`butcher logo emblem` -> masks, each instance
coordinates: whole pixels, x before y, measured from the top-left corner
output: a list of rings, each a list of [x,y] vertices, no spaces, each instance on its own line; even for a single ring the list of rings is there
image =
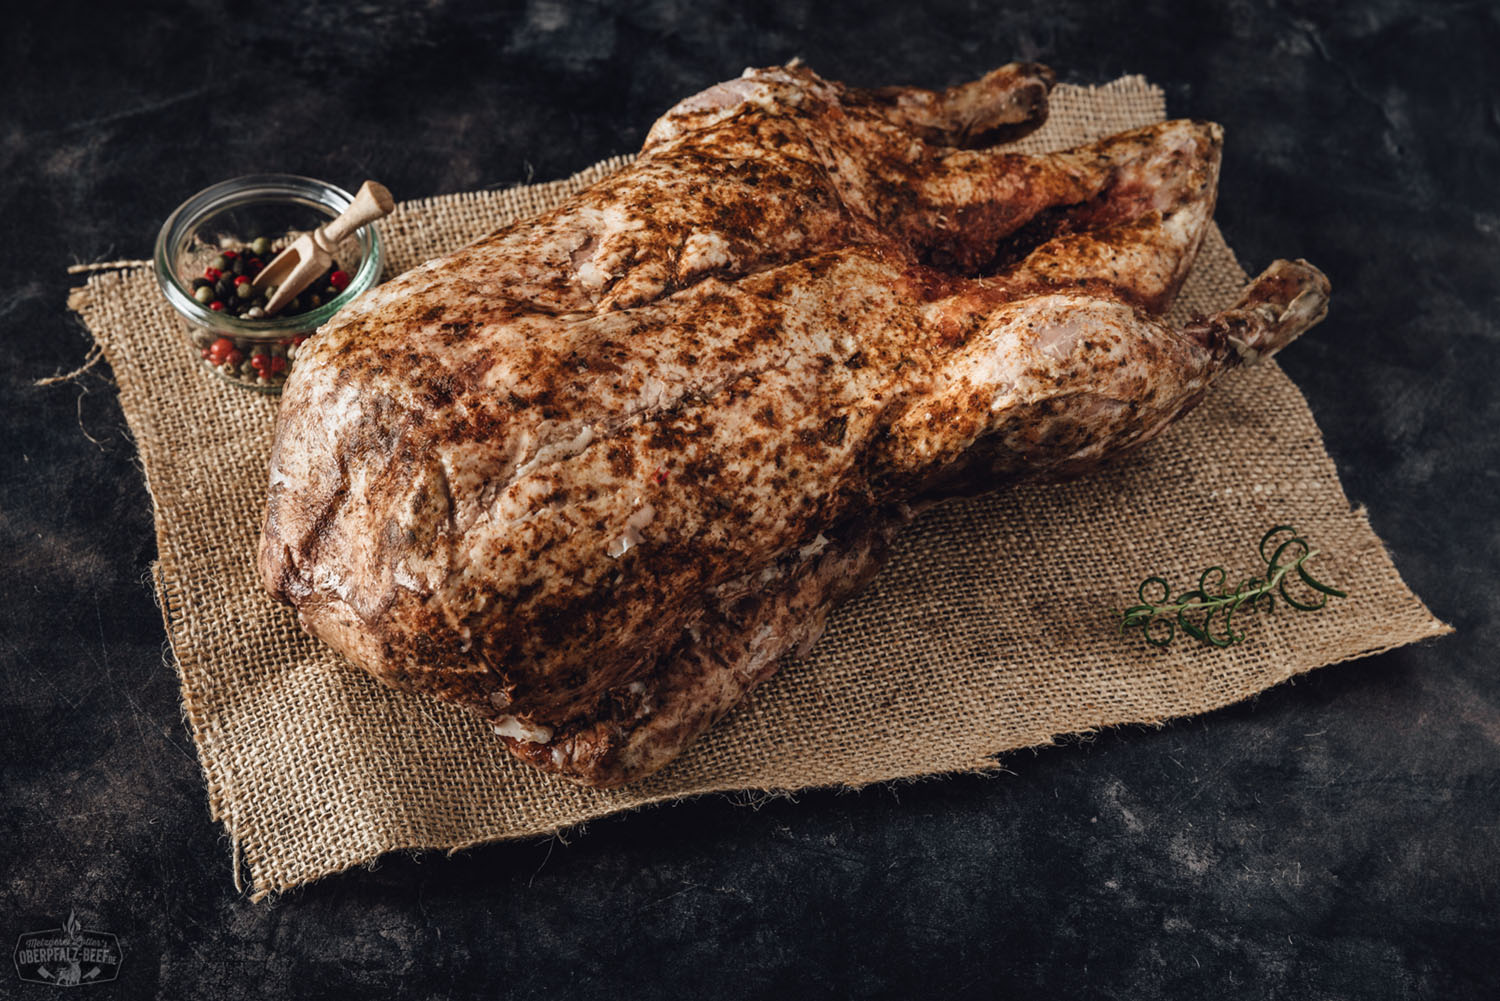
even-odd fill
[[[21,981],[65,987],[108,982],[117,979],[122,956],[116,935],[82,927],[71,909],[68,918],[61,928],[25,933],[18,938],[13,960]]]

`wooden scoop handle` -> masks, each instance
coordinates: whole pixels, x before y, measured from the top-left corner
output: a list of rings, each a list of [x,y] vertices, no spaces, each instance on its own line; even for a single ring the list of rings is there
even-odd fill
[[[377,182],[366,180],[361,186],[350,206],[336,218],[318,231],[323,238],[319,241],[329,251],[360,227],[367,223],[386,216],[394,209],[395,203],[389,191]]]

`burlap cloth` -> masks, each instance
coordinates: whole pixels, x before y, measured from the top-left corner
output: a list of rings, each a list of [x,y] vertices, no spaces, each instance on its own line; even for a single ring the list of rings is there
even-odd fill
[[[939,507],[910,528],[873,587],[838,611],[811,657],[791,663],[665,771],[627,789],[597,792],[549,779],[515,762],[481,721],[434,701],[387,690],[299,631],[291,612],[262,593],[253,567],[276,400],[230,386],[203,371],[187,348],[148,268],[98,273],[71,297],[113,369],[154,502],[159,556],[155,579],[215,817],[224,823],[251,876],[256,899],[399,849],[458,848],[492,840],[544,834],[618,811],[710,791],[789,790],[995,769],[999,753],[1114,724],[1155,723],[1232,703],[1312,668],[1380,652],[1446,631],[1402,582],[1362,512],[1350,509],[1311,414],[1293,383],[1272,363],[1231,374],[1193,415],[1118,468],[1078,483],[1031,486]],[[1167,651],[1115,632],[1116,616],[1143,577],[1156,572],[1183,586],[1211,563],[1246,573],[1259,569],[1254,543],[1277,522],[1291,522],[1324,551],[1317,569],[1351,593],[1322,612],[1244,616],[1249,641],[1221,651],[1181,638]],[[392,275],[469,241],[509,220],[543,210],[628,161],[617,157],[561,182],[407,202],[382,224]],[[1132,76],[1100,88],[1057,87],[1050,122],[1019,148],[1051,150],[1164,118],[1162,91]],[[1233,299],[1246,277],[1215,228],[1181,297],[1177,314],[1211,310]]]

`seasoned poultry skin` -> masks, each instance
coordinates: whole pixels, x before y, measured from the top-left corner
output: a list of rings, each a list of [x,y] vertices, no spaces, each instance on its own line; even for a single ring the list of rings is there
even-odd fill
[[[636,162],[556,208],[398,277],[339,314],[301,351],[278,414],[259,567],[269,593],[293,605],[304,628],[386,683],[461,704],[485,717],[515,754],[537,767],[594,786],[616,786],[661,768],[775,670],[785,654],[815,642],[830,609],[874,576],[896,531],[918,510],[947,496],[1002,486],[1023,477],[1076,475],[1155,436],[1198,401],[1223,371],[1278,350],[1325,314],[1329,284],[1311,264],[1279,260],[1251,284],[1236,307],[1175,330],[1162,320],[1193,262],[1214,210],[1222,135],[1213,123],[1170,120],[1060,153],[1027,156],[983,147],[1041,124],[1053,75],[1044,67],[1017,63],[950,91],[846,88],[797,65],[752,71],[679,103],[652,127]]]

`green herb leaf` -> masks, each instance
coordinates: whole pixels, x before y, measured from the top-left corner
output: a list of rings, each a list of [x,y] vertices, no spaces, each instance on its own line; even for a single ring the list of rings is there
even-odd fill
[[[1211,566],[1200,574],[1197,587],[1173,598],[1169,583],[1161,576],[1147,577],[1137,588],[1138,603],[1122,611],[1119,626],[1121,633],[1138,627],[1147,643],[1163,648],[1172,642],[1179,628],[1197,641],[1221,648],[1245,641],[1245,633],[1234,627],[1234,618],[1241,610],[1254,611],[1258,605],[1271,612],[1278,594],[1287,605],[1300,611],[1315,611],[1326,606],[1329,597],[1347,597],[1346,592],[1315,579],[1305,564],[1319,553],[1290,525],[1276,525],[1263,536],[1257,549],[1266,566],[1264,577],[1249,577],[1232,589],[1227,589],[1228,571],[1222,566]]]

